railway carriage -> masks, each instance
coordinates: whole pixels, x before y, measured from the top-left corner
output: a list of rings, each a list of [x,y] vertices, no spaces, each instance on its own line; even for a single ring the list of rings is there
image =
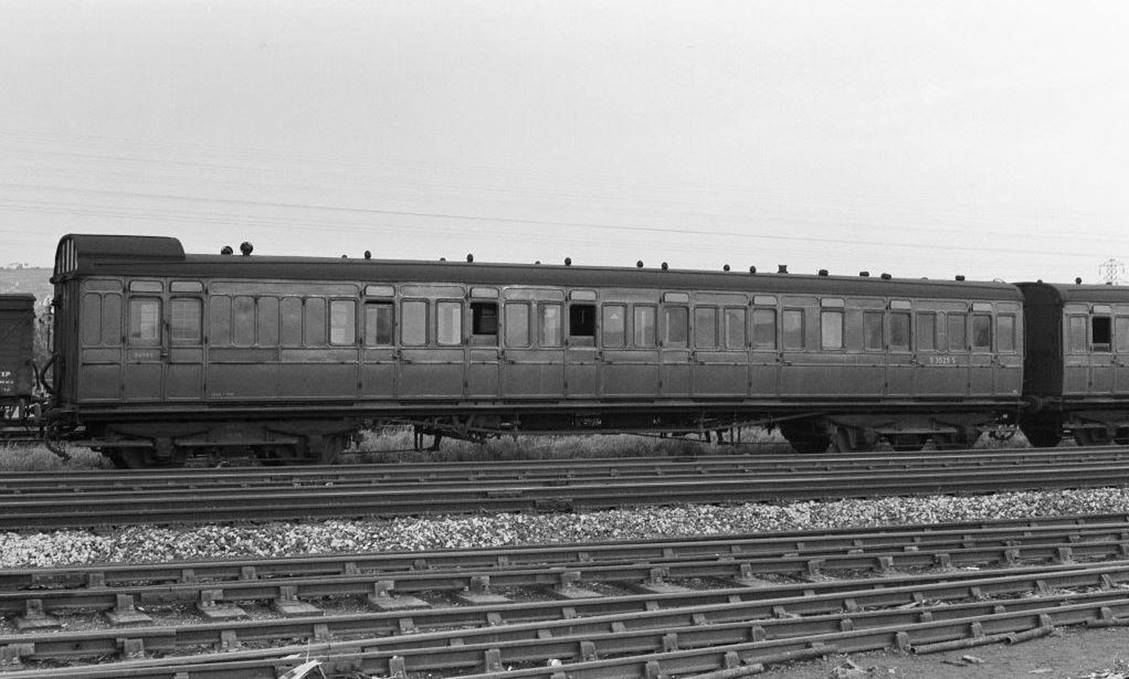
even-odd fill
[[[709,432],[746,424],[776,425],[799,451],[866,449],[884,436],[897,448],[919,448],[929,437],[941,444],[960,445],[1019,408],[1023,371],[1024,321],[1019,289],[1007,284],[741,272],[697,272],[657,269],[186,254],[176,238],[69,235],[59,243],[53,280],[56,290],[52,432],[80,435],[124,466],[181,463],[188,452],[250,450],[269,460],[331,459],[359,429],[381,423],[410,423],[423,433],[472,439],[523,431]]]
[[[1024,391],[1028,402],[1020,425],[1033,445],[1052,446],[1060,442],[1062,430],[1068,430],[1080,446],[1111,443],[1129,444],[1129,288],[1100,285],[1067,285],[1038,283],[1019,283],[1026,301],[1028,336]]]

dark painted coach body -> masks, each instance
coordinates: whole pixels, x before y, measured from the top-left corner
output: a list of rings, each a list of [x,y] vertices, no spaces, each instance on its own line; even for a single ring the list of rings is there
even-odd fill
[[[122,465],[177,464],[194,448],[217,452],[249,448],[265,458],[329,460],[359,429],[377,423],[409,423],[426,433],[477,438],[519,431],[605,431],[702,432],[743,424],[778,425],[798,450],[864,449],[883,436],[899,448],[917,448],[927,440],[958,445],[1019,409],[1023,379],[1024,321],[1020,288],[1002,283],[625,268],[186,254],[175,238],[71,235],[60,240],[56,261],[53,432],[79,432]]]
[[[1064,429],[1069,430],[1079,445],[1105,444],[1110,442],[1129,443],[1129,288],[1104,285],[1064,285],[1039,283],[1019,283],[1026,300],[1027,348],[1024,391],[1028,402],[1020,426],[1034,445],[1049,446],[1057,444]]]

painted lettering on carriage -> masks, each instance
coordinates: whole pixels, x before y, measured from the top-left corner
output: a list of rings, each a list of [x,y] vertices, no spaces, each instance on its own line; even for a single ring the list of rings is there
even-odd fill
[[[957,365],[957,359],[952,356],[929,356],[929,364],[938,366],[949,365]]]

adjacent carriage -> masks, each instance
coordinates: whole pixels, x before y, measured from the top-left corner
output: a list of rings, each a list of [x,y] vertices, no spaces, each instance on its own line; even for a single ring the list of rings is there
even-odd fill
[[[1028,400],[1020,426],[1034,445],[1053,446],[1059,442],[1064,429],[1072,433],[1079,446],[1111,443],[1129,443],[1129,289],[1117,286],[1045,284],[1039,283],[1019,283],[1026,300],[1027,344],[1024,392]]]
[[[523,431],[709,432],[747,424],[778,426],[799,450],[863,449],[883,437],[899,448],[919,448],[928,438],[942,444],[968,444],[981,428],[1016,415],[1022,401],[1024,329],[1020,289],[1007,284],[746,272],[693,272],[651,268],[624,268],[186,254],[176,238],[71,235],[60,241],[53,280],[56,290],[52,432],[80,434],[123,465],[176,464],[193,450],[217,453],[248,449],[269,460],[331,460],[353,434],[372,424],[405,423],[429,434],[473,438]]]

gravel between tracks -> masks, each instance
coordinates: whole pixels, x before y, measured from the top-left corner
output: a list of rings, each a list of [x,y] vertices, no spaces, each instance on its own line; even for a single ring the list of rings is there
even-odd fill
[[[1041,517],[1076,514],[1129,512],[1129,487],[1078,490],[1006,493],[987,496],[941,496],[844,500],[785,504],[702,505],[632,508],[573,514],[517,514],[296,522],[168,527],[135,526],[110,530],[71,530],[41,533],[0,533],[0,568],[21,568],[121,562],[136,563],[366,551],[417,551],[530,544],[637,540],[785,530],[802,530]]]

